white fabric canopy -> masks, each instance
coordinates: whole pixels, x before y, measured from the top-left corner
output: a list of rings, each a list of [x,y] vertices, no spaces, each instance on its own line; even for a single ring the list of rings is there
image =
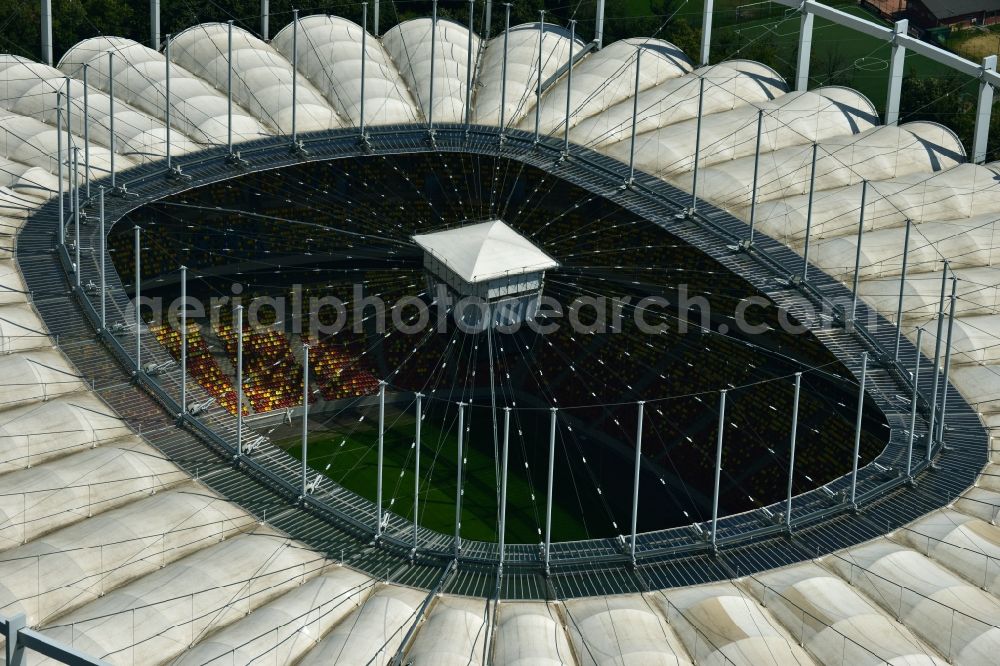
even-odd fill
[[[452,21],[439,19],[434,33],[436,45],[434,51],[434,96],[431,100],[431,47],[432,23],[430,19],[423,18],[403,22],[390,29],[382,38],[382,43],[399,69],[400,75],[407,81],[425,120],[433,106],[435,123],[463,122],[465,117],[469,45],[469,32],[466,27]],[[479,37],[472,34],[472,68],[476,67],[479,48]]]
[[[292,69],[289,61],[276,50],[241,28],[233,27],[232,52],[232,93],[235,101],[271,130],[285,134],[291,133],[292,107]],[[177,63],[223,92],[227,90],[230,65],[228,57],[228,28],[227,24],[209,23],[190,28],[175,36],[172,43],[171,58]],[[297,78],[296,91],[296,128],[300,132],[341,127],[344,123],[318,90],[300,73],[294,73]]]
[[[574,127],[584,119],[600,114],[615,104],[632,98],[635,85],[636,52],[641,49],[639,89],[643,90],[689,73],[694,68],[687,57],[675,45],[662,40],[633,38],[616,42],[585,58],[574,67],[572,93],[570,99],[570,128]],[[564,131],[568,78],[564,76],[549,89],[543,98],[539,113],[539,130],[542,135]],[[519,125],[523,130],[534,131],[534,112],[524,116]],[[533,76],[537,85],[537,62]]]
[[[349,119],[352,124],[359,125],[361,120],[361,96],[362,28],[349,20],[335,16],[313,15],[299,20],[297,43],[298,47],[298,68],[318,90],[322,91],[341,117]],[[394,124],[417,122],[419,116],[409,89],[393,63],[389,54],[378,39],[368,34],[365,47],[365,123],[369,125]],[[291,22],[275,36],[271,43],[291,62],[292,57],[293,27]]]
[[[14,249],[23,220],[57,190],[57,164],[69,165],[70,144],[57,154],[55,95],[70,75],[72,145],[83,147],[82,68],[87,63],[91,178],[102,178],[110,168],[108,51],[114,52],[116,168],[121,171],[164,155],[166,61],[161,53],[128,39],[96,36],[69,49],[56,69],[10,55],[0,58],[0,260],[0,591],[0,611],[24,613],[56,638],[97,656],[138,663],[214,659],[386,664],[399,651],[416,664],[482,663],[510,664],[733,663],[941,663],[992,664],[1000,650],[998,631],[1000,456],[995,451],[978,484],[945,508],[892,535],[841,554],[733,582],[647,593],[540,603],[502,602],[491,616],[484,598],[455,597],[382,582],[339,566],[260,523],[266,521],[213,494],[131,432],[54,345],[28,298]],[[952,132],[929,121],[882,127],[871,103],[857,92],[835,86],[794,93],[769,67],[739,59],[696,69],[671,43],[633,38],[590,51],[574,64],[572,89],[563,69],[569,58],[569,35],[562,27],[544,26],[539,72],[538,24],[511,29],[504,77],[502,33],[484,45],[472,34],[472,123],[497,126],[505,79],[504,124],[533,132],[536,84],[550,81],[539,106],[540,132],[561,139],[569,94],[572,150],[584,145],[624,162],[629,155],[637,48],[642,45],[637,124],[637,167],[687,189],[691,186],[700,84],[704,84],[698,195],[748,220],[758,111],[763,111],[757,229],[797,249],[803,246],[813,143],[818,155],[811,226],[812,262],[844,281],[853,273],[862,179],[869,181],[861,259],[861,297],[880,312],[894,317],[900,283],[904,221],[914,222],[904,294],[904,333],[936,316],[944,258],[959,278],[951,380],[992,427],[1000,424],[1000,275],[992,262],[1000,217],[1000,168],[965,164],[965,150]],[[365,62],[365,120],[369,125],[416,124],[465,121],[469,33],[465,26],[441,18],[436,29],[434,96],[430,98],[430,20],[405,21],[361,48],[361,28],[345,18],[306,16],[298,23],[298,72],[291,71],[291,26],[284,27],[269,45],[240,28],[233,28],[232,132],[235,143],[291,131],[291,77],[297,76],[297,129],[301,132],[355,127],[360,121],[361,63]],[[227,25],[206,23],[177,34],[171,45],[172,151],[175,156],[227,141]],[[469,281],[556,266],[556,262],[501,221],[494,221],[422,236],[423,246]],[[933,352],[933,335],[924,336],[924,352]]]
[[[541,78],[543,83],[556,74],[569,60],[569,33],[563,29],[547,23],[541,31],[538,24],[526,24],[511,28],[507,40],[507,62],[506,73],[503,68],[504,52],[504,38],[502,34],[490,40],[485,50],[478,80],[481,87],[475,98],[473,123],[497,126],[500,122],[501,99],[504,107],[503,120],[505,127],[515,126],[534,106],[539,73],[539,34],[542,34],[541,51]],[[581,53],[583,45],[578,38],[573,50],[577,55]],[[506,89],[502,84],[506,78]]]
[[[165,123],[166,116],[166,61],[163,54],[133,41],[118,38],[97,37],[78,43],[64,55],[58,66],[67,75],[82,80],[84,63],[88,68],[88,85],[107,93],[109,89],[109,69],[113,64],[115,96]],[[170,67],[170,113],[171,127],[201,145],[225,145],[227,138],[227,106],[225,94],[173,61]],[[232,117],[234,142],[242,142],[272,133],[235,102]],[[114,53],[112,62],[106,55],[109,51]]]

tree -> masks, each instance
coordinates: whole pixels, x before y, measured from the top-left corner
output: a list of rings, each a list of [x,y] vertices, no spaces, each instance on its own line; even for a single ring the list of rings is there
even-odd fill
[[[834,42],[818,54],[816,66],[813,72],[813,76],[819,85],[830,86],[850,86],[853,80],[853,69],[848,58],[843,52],[839,42]]]
[[[697,62],[700,56],[700,45],[701,31],[692,27],[686,20],[680,19],[676,19],[667,24],[661,34],[661,38],[673,44],[683,51],[693,62]]]
[[[900,103],[900,122],[921,121],[930,121],[940,123],[955,132],[965,146],[967,151],[971,150],[975,119],[976,97],[968,80],[962,79],[958,80],[942,77],[919,77],[914,70],[910,70],[904,78]]]
[[[57,62],[65,51],[83,39],[104,34],[128,35],[133,33],[133,11],[124,0],[53,0],[53,26],[54,58]],[[38,60],[42,60],[40,30],[40,3],[35,0],[0,0],[0,34],[2,38],[2,51]]]
[[[543,8],[543,4],[542,0],[522,0],[512,4],[511,13],[511,25],[514,26],[526,23],[536,23],[539,18],[539,11]],[[499,26],[494,16],[494,27],[497,32],[502,31],[502,13],[500,16],[501,20]]]

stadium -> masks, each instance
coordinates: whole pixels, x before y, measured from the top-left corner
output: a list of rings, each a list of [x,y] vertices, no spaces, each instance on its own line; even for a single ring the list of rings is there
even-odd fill
[[[259,34],[233,22],[196,24],[161,36],[154,2],[151,46],[112,35],[83,40],[52,60],[52,6],[42,2],[42,61],[0,55],[3,248],[0,302],[0,511],[0,624],[9,663],[130,664],[992,664],[1000,647],[1000,491],[990,431],[998,417],[998,276],[991,266],[1000,208],[1000,168],[986,161],[996,57],[977,65],[910,36],[905,19],[890,28],[817,2],[775,2],[800,29],[795,81],[752,59],[711,59],[712,2],[706,2],[699,54],[644,34],[604,44],[604,2],[597,3],[593,35],[548,19],[512,26],[510,5],[468,2],[467,23],[432,13],[379,30],[379,3],[361,3],[360,23],[326,12],[293,17],[272,37],[264,1]],[[810,42],[817,17],[890,43],[884,114],[857,89],[809,85]],[[980,92],[972,146],[937,122],[899,120],[902,71],[908,51],[975,78]]]

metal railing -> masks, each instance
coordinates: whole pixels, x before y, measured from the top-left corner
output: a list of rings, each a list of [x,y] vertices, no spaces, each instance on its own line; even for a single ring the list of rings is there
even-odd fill
[[[880,25],[814,0],[771,0],[775,3],[799,10],[801,16],[796,75],[796,90],[806,90],[808,86],[814,16],[819,17],[873,38],[884,40],[893,49],[890,57],[885,124],[896,124],[899,119],[899,109],[906,51],[911,51],[962,74],[979,81],[979,88],[971,160],[976,164],[985,162],[994,90],[1000,83],[996,55],[987,56],[978,64],[958,55],[909,35],[909,23],[907,19],[898,20],[893,27]],[[711,3],[706,3],[705,21],[711,26]]]
[[[452,560],[456,554],[447,539],[435,539],[415,552],[409,529],[378,529],[368,512],[355,507],[339,507],[302,490],[297,483],[247,455],[239,455],[236,445],[198,417],[188,413],[158,379],[146,374],[115,334],[100,328],[100,315],[84,289],[74,290],[87,318],[100,332],[100,338],[122,365],[134,372],[137,383],[224,459],[233,460],[251,477],[276,490],[288,500],[326,518],[357,537],[368,540],[376,536],[384,547],[407,557],[419,555],[438,562]],[[144,190],[144,196],[129,200],[124,208],[133,208],[171,193],[175,188],[218,181],[255,170],[252,160],[261,161],[261,168],[379,152],[390,154],[433,149],[412,140],[425,132],[420,126],[383,127],[370,133],[369,142],[344,151],[343,141],[352,139],[351,131],[338,130],[300,135],[302,145],[310,150],[305,154],[289,155],[283,137],[254,141],[242,146],[240,168],[233,167],[224,151],[212,148],[185,160],[185,172],[192,180],[179,184],[167,178],[156,164],[134,169],[121,182],[134,192]],[[552,170],[584,168],[585,176],[576,175],[578,184],[599,192],[606,187],[609,195],[620,191],[625,172],[621,163],[575,145],[571,163],[563,162],[563,146],[548,136],[536,144],[529,133],[508,129],[500,153]],[[595,541],[591,549],[576,543],[564,552],[553,551],[552,564],[586,561],[618,565],[636,561],[653,561],[678,554],[702,552],[711,545],[682,528],[642,535],[634,561],[610,539]],[[662,181],[642,173],[627,190],[662,209],[664,219],[684,216],[710,235],[712,246],[743,241],[739,229],[723,227],[713,219],[712,209],[692,211],[674,199]],[[845,306],[809,282],[791,279],[799,272],[788,265],[787,257],[777,258],[760,242],[746,248],[746,255],[772,275],[787,281],[821,313],[828,313],[838,326],[846,324]],[[785,534],[786,527],[752,514],[763,509],[729,516],[720,522],[719,546],[745,544]],[[497,136],[498,128],[466,125],[437,126],[437,150],[453,143],[452,149],[480,151]],[[855,510],[852,503],[818,496],[824,488],[815,489],[815,502],[803,501],[791,524],[797,529]],[[909,373],[886,351],[864,321],[857,320],[850,327],[902,387],[910,385]],[[872,473],[857,493],[858,505],[907,486],[909,479],[900,475],[880,480]],[[497,554],[491,544],[479,544],[460,553],[460,560],[476,563],[495,563]],[[59,247],[58,255],[68,276],[77,270],[66,245]],[[510,564],[515,567],[532,566],[529,552],[511,552]],[[782,501],[765,508],[772,516],[785,508]],[[914,475],[929,467],[929,461],[921,460],[914,468]],[[740,522],[739,529],[726,530],[727,520]],[[387,144],[383,151],[372,146],[383,142]],[[921,411],[927,411],[926,400],[920,400]]]
[[[7,666],[27,666],[29,652],[33,652],[70,666],[108,666],[108,662],[88,656],[82,652],[49,637],[41,632],[27,627],[25,614],[20,613],[12,617],[0,616],[0,632],[5,638],[5,656]]]

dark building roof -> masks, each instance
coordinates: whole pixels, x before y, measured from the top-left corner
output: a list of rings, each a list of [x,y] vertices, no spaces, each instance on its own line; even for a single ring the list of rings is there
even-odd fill
[[[947,19],[976,14],[985,11],[1000,11],[1000,0],[919,0],[937,19]]]

